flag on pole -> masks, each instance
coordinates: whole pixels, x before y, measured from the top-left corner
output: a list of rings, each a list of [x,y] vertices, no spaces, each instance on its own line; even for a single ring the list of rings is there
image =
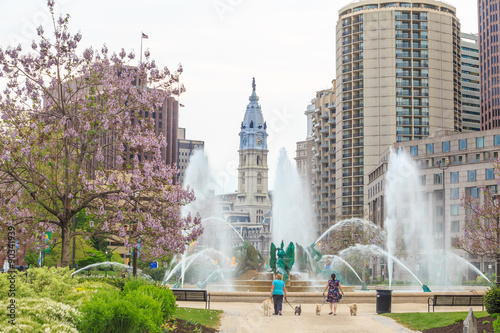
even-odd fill
[[[185,105],[181,103],[179,103],[180,108],[181,107],[185,107]]]
[[[142,38],[144,39],[148,39],[149,38],[148,35],[147,35],[143,33],[142,34]]]

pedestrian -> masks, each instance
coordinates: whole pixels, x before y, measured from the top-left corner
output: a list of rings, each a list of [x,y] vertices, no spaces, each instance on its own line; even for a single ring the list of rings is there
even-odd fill
[[[331,278],[332,279],[328,281],[326,286],[323,292],[323,297],[325,297],[325,293],[328,289],[328,295],[326,301],[330,303],[330,311],[329,315],[336,315],[337,305],[341,298],[341,292],[343,296],[343,294],[342,287],[341,289],[340,281],[336,279],[336,275],[332,273]],[[333,313],[332,310],[332,306],[333,308]]]
[[[271,297],[273,298],[274,308],[274,314],[272,315],[282,315],[282,305],[283,299],[284,297],[286,302],[286,291],[285,284],[282,279],[283,279],[282,274],[277,274],[275,279],[272,284],[271,293]]]

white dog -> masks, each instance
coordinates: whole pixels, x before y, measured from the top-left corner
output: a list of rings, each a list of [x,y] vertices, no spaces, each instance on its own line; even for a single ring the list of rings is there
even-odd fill
[[[272,314],[273,309],[272,308],[272,303],[271,299],[267,299],[262,303],[262,307],[264,312],[264,316],[271,316]]]
[[[321,305],[317,304],[316,305],[316,315],[320,315],[321,311]]]

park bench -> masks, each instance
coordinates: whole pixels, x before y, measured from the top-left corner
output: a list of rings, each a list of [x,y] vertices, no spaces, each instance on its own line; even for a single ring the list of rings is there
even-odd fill
[[[482,306],[484,312],[484,301],[482,295],[434,295],[434,297],[428,297],[428,313],[432,307],[434,313],[434,307],[437,306]]]
[[[171,289],[177,301],[203,301],[207,304],[205,304],[205,309],[210,309],[210,294],[207,290],[195,289]]]

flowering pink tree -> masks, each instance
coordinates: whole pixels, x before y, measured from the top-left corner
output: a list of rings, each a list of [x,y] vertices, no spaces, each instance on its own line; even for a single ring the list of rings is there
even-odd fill
[[[62,249],[61,266],[68,266],[70,261],[70,239],[79,234],[122,238],[127,247],[140,248],[151,256],[159,256],[176,251],[182,251],[186,244],[196,239],[202,231],[199,217],[182,216],[180,208],[195,199],[192,191],[185,190],[175,182],[176,169],[165,164],[162,152],[166,145],[165,137],[154,133],[154,119],[140,116],[146,112],[158,110],[171,93],[177,94],[178,80],[182,68],[171,74],[167,68],[160,69],[145,51],[145,62],[135,67],[129,65],[135,56],[122,50],[119,54],[110,54],[105,46],[99,52],[91,48],[84,50],[82,55],[77,54],[77,47],[82,37],[80,33],[72,35],[68,30],[68,17],[56,19],[53,11],[54,1],[49,0],[48,5],[52,15],[54,31],[52,40],[47,37],[42,27],[38,27],[38,39],[33,41],[31,53],[23,52],[20,46],[0,50],[0,76],[7,80],[7,87],[0,96],[0,228],[0,247],[6,242],[8,229],[14,227],[20,248],[43,244],[44,232],[51,231],[60,236]],[[87,225],[74,233],[71,229],[71,219],[82,210],[87,214]]]
[[[452,244],[457,248],[464,250],[469,253],[484,257],[496,258],[496,275],[497,277],[496,284],[500,286],[500,196],[493,191],[491,187],[484,187],[481,192],[484,194],[482,203],[477,199],[470,196],[462,196],[461,202],[461,206],[466,208],[464,231],[463,236],[455,240]],[[496,175],[500,175],[500,161],[497,160],[493,162]],[[500,182],[499,177],[496,182]]]

